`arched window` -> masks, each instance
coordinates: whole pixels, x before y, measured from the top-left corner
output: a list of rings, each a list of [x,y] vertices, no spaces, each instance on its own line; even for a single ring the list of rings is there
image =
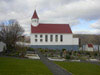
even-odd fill
[[[35,39],[35,43],[36,42],[39,40]]]
[[[53,35],[50,35],[50,40],[52,43],[53,39]]]
[[[42,40],[44,39],[40,39],[40,42],[44,41]]]
[[[48,39],[48,36],[46,34],[45,36],[45,40],[47,43]]]
[[[44,37],[42,36],[44,35],[40,35],[40,38]]]
[[[60,41],[63,42],[63,35],[60,35]]]
[[[57,43],[58,39],[58,35],[55,35],[55,40]]]
[[[36,38],[39,36],[35,35],[35,39]]]

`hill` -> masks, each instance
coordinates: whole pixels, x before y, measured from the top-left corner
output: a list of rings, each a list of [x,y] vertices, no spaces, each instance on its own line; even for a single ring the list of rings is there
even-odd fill
[[[79,38],[79,44],[80,46],[83,45],[91,43],[91,44],[100,45],[100,35],[96,35],[86,34],[74,34],[74,38],[75,37]]]

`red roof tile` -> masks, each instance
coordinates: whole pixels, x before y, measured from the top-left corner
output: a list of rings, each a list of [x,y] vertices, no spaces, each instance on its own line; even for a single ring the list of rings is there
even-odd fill
[[[39,19],[39,18],[37,14],[36,10],[35,10],[33,15],[32,18],[32,19],[35,18]]]
[[[88,47],[93,47],[93,44],[88,44]]]
[[[72,32],[70,28],[69,24],[40,24],[36,27],[35,27],[31,25],[31,33],[72,33]]]

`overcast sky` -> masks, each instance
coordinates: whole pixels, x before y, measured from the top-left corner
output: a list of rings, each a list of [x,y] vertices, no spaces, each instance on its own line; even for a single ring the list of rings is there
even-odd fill
[[[100,0],[0,0],[0,22],[11,19],[17,19],[22,27],[25,29],[25,34],[29,34],[30,30],[31,18],[35,9],[37,10],[38,15],[40,19],[40,22],[45,23],[63,23],[70,24],[71,28],[73,32],[73,33],[84,34],[100,34]]]

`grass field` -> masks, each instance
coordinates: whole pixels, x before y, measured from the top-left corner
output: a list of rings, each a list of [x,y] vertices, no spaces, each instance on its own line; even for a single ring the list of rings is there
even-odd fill
[[[53,75],[48,69],[41,61],[37,60],[23,59],[10,58],[6,57],[0,57],[0,75]]]
[[[73,62],[54,62],[64,68],[68,71],[72,73],[74,75],[100,75],[100,66],[93,64],[87,63]]]

